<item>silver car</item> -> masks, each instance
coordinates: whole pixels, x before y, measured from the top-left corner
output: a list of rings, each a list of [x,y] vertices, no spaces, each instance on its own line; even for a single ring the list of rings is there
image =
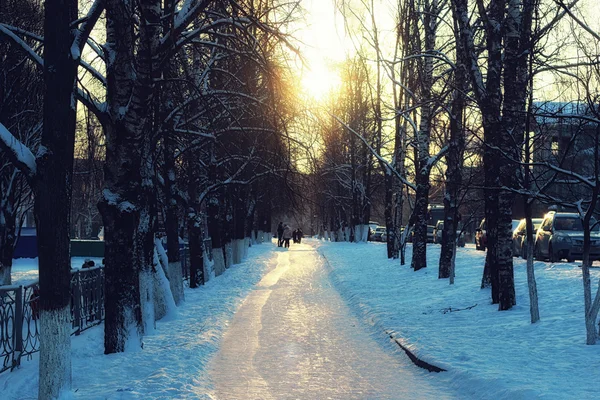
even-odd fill
[[[526,219],[521,219],[517,227],[513,231],[513,256],[516,257],[520,256],[527,259],[526,248]],[[536,232],[543,220],[543,218],[532,218],[533,230],[534,228],[533,234],[534,240],[535,242],[535,238]]]
[[[555,262],[565,258],[569,262],[583,259],[583,223],[578,213],[563,213],[549,212],[545,217],[540,227],[536,233],[534,256],[539,260],[547,258],[550,262]],[[598,225],[592,229],[591,238],[590,259],[595,260],[600,260],[600,231]]]

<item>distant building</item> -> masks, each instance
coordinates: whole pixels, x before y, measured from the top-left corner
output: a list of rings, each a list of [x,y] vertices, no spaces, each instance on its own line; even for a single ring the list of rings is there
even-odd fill
[[[535,102],[534,107],[534,117],[531,121],[533,158],[534,165],[533,169],[534,185],[538,188],[544,188],[544,192],[551,196],[563,201],[574,202],[590,196],[589,189],[578,180],[571,178],[568,174],[557,172],[548,166],[550,165],[585,176],[593,175],[594,145],[595,141],[600,133],[598,124],[589,119],[593,117],[587,104],[573,102],[569,103],[559,102]],[[533,206],[537,216],[544,214],[552,204],[542,204],[538,202]]]

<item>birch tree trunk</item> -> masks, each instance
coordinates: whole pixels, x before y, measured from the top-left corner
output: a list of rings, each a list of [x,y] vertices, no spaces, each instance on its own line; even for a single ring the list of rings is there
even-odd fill
[[[429,200],[431,162],[429,153],[431,129],[432,107],[433,67],[434,69],[433,58],[427,53],[433,53],[435,48],[438,12],[437,0],[430,1],[426,0],[424,6],[423,24],[425,35],[424,51],[425,55],[422,64],[420,99],[422,103],[420,109],[420,123],[416,138],[417,145],[416,178],[416,187],[414,218],[415,223],[413,245],[413,252],[411,264],[415,271],[427,267],[426,253],[427,235],[427,219]]]
[[[440,256],[438,278],[449,278],[454,276],[455,265],[454,265],[457,241],[457,231],[459,227],[459,213],[458,209],[460,193],[462,182],[462,169],[465,144],[465,134],[463,124],[465,97],[468,87],[464,51],[461,47],[460,40],[457,40],[457,61],[454,73],[454,82],[455,88],[452,101],[450,120],[450,129],[449,148],[446,158],[447,167],[446,172],[446,180],[444,202],[444,223],[442,235],[442,242]]]

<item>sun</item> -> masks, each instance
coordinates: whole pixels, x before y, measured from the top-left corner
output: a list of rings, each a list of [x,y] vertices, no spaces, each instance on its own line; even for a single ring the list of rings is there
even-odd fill
[[[322,62],[314,62],[309,68],[302,70],[301,83],[302,90],[310,97],[315,100],[320,101],[327,97],[340,86],[341,82],[339,75],[330,69]]]

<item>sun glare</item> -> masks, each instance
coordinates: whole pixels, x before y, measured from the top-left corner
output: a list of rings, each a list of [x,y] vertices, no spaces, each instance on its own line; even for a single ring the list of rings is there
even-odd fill
[[[322,100],[328,96],[334,90],[340,86],[340,76],[335,72],[330,70],[324,65],[317,65],[303,71],[301,82],[303,91],[309,96],[318,101]]]

